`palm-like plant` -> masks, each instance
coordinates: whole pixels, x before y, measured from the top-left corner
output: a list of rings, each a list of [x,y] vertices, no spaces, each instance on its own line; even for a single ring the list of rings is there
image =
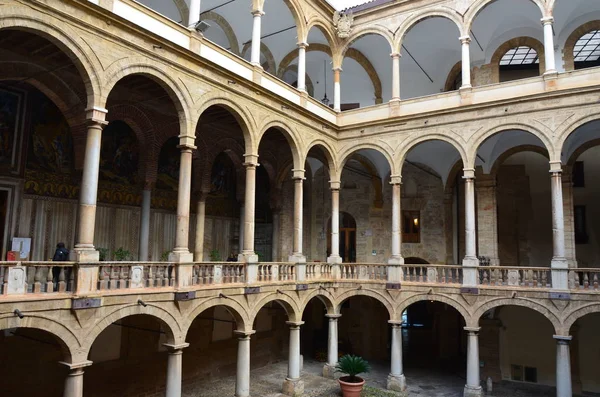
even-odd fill
[[[357,377],[358,374],[369,372],[371,368],[368,362],[362,358],[358,356],[350,355],[345,355],[340,358],[336,367],[336,371],[347,374],[349,383],[358,383],[362,381],[361,379]]]

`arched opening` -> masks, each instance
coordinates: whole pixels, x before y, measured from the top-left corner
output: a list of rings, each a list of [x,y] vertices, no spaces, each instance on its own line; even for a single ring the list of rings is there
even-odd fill
[[[447,76],[457,62],[461,61],[460,36],[460,32],[455,22],[443,17],[430,17],[418,22],[407,31],[402,41],[400,65],[401,85],[401,99],[407,99],[436,94],[445,90]],[[462,85],[461,74],[459,69],[450,88],[455,91]]]
[[[401,207],[402,255],[406,258],[422,258],[426,263],[449,264],[459,264],[464,253],[464,186],[455,171],[461,169],[461,155],[454,145],[437,139],[418,143],[407,152],[402,168]],[[430,154],[436,152],[436,157]]]
[[[577,70],[592,67],[600,66],[600,30],[596,29],[586,33],[577,40],[573,49],[574,68]]]
[[[333,106],[334,94],[332,63],[331,44],[325,35],[324,32],[320,26],[313,26],[308,33],[307,40],[309,45],[306,50],[306,68],[307,84],[309,80],[313,83],[313,90],[312,97],[326,106]],[[298,60],[296,51],[292,65],[297,65]],[[294,83],[289,80],[284,80],[289,83]]]
[[[0,369],[2,373],[2,393],[13,396],[30,395],[42,395],[50,397],[59,397],[63,395],[64,383],[68,373],[68,368],[59,362],[68,360],[64,345],[56,335],[44,330],[35,328],[8,328],[0,331],[0,354],[6,359],[0,360]]]
[[[494,393],[503,393],[514,394],[526,392],[533,396],[551,395],[555,393],[554,389],[556,376],[556,342],[553,338],[555,331],[551,322],[542,314],[528,307],[512,305],[506,305],[489,310],[479,319],[480,330],[479,335],[481,379],[490,378],[494,383]]]
[[[499,64],[499,82],[504,82],[531,77],[539,76],[539,56],[535,49],[527,46],[520,46],[509,49],[501,58]]]
[[[443,379],[447,393],[461,391],[464,387],[464,373],[466,366],[467,342],[467,336],[464,330],[465,321],[462,315],[454,308],[448,304],[432,300],[422,300],[409,305],[402,314],[403,361],[407,377],[421,378],[425,373],[435,378]]]
[[[319,297],[313,297],[307,304],[302,315],[302,321],[304,321],[301,337],[301,352],[304,358],[304,363],[305,367],[312,366],[312,363],[321,363],[315,366],[320,367],[327,362],[328,354],[328,346],[329,324],[328,318],[326,317],[327,311],[326,305],[321,301]],[[317,368],[315,372],[319,373],[321,368]]]
[[[548,175],[549,166],[547,150],[541,139],[529,132],[514,129],[502,131],[488,138],[478,147],[476,166],[476,197],[478,236],[477,246],[478,255],[493,265],[547,267],[552,259],[552,218],[550,185]]]
[[[572,365],[572,380],[574,388],[574,393],[585,395],[592,395],[600,393],[600,382],[597,376],[597,369],[600,364],[600,350],[596,342],[597,337],[600,327],[600,312],[592,312],[577,319],[570,329],[569,334],[573,338],[570,344],[571,359]]]
[[[357,255],[356,251],[357,247],[356,243],[357,239],[357,228],[355,218],[346,212],[340,212],[339,217],[339,252],[343,262],[350,263],[355,263]],[[328,257],[331,252],[331,217],[328,223]]]
[[[91,346],[88,358],[94,364],[86,369],[84,380],[84,389],[89,396],[128,395],[147,393],[152,393],[165,387],[167,375],[167,349],[163,344],[172,343],[172,333],[167,324],[157,317],[144,314],[126,316],[114,322],[103,330],[96,338]],[[111,381],[107,382],[108,377]]]
[[[554,0],[552,15],[554,17],[555,44],[558,50],[557,55],[561,56],[564,63],[564,70],[567,71],[597,66],[595,50],[594,42],[588,42],[588,39],[597,40],[594,37],[600,28],[600,9],[597,3],[585,1],[581,2],[558,1]],[[577,54],[581,57],[579,60],[574,59]],[[559,68],[561,63],[556,63]],[[579,63],[576,68],[575,62]]]
[[[407,264],[429,264],[429,262],[424,259],[416,257],[408,257],[404,258],[404,263]]]

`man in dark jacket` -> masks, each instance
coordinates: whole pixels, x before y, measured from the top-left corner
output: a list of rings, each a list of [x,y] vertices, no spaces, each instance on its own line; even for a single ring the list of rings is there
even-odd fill
[[[52,260],[55,261],[69,261],[69,251],[65,247],[65,243],[59,242],[56,248],[55,253]],[[55,292],[58,288],[58,285],[61,269],[60,267],[53,267],[52,271],[53,275],[53,283]]]

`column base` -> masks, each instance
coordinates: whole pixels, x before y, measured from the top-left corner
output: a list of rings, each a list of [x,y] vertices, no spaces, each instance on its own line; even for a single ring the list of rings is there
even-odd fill
[[[76,248],[70,252],[69,257],[69,261],[82,262],[99,262],[99,251],[95,250],[93,246],[90,248]]]
[[[477,287],[479,283],[479,275],[478,271],[479,265],[479,260],[475,257],[465,257],[462,262],[463,270],[463,287]]]
[[[569,289],[568,282],[568,261],[564,258],[553,258],[551,262],[551,276],[552,280],[551,283],[551,287],[553,290],[564,291]]]
[[[306,263],[306,257],[300,254],[294,254],[288,257],[288,262],[293,263]]]
[[[169,253],[168,260],[169,262],[182,263],[193,263],[193,254],[188,251],[174,251]]]
[[[324,378],[333,379],[337,378],[336,377],[336,373],[335,366],[333,366],[329,364],[325,364],[323,367],[323,371],[322,373]]]
[[[387,389],[400,392],[404,392],[407,388],[406,384],[406,380],[404,375],[397,376],[390,374],[387,379]]]
[[[253,252],[243,252],[239,254],[238,255],[238,262],[249,263],[258,263],[259,259],[257,254]]]
[[[342,257],[338,255],[334,256],[332,255],[327,258],[327,263],[330,264],[341,264],[342,262]]]
[[[484,394],[481,386],[477,387],[474,387],[467,385],[464,387],[463,397],[483,397]]]
[[[283,383],[282,387],[282,391],[285,395],[294,397],[298,397],[303,395],[304,391],[304,382],[300,379],[294,379],[286,378]]]

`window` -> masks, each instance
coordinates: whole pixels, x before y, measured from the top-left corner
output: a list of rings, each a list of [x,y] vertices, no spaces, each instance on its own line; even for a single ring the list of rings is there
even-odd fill
[[[522,381],[534,383],[537,383],[537,368],[533,367],[523,367],[522,365],[518,365],[512,364],[511,367],[511,380],[516,381]]]
[[[575,65],[575,69],[580,69],[588,67],[599,66],[600,64],[600,30],[594,30],[587,33],[580,38],[576,43],[574,47],[574,53],[573,53]]]
[[[529,367],[525,367],[524,372],[524,378],[526,382],[538,383],[537,382],[537,368]]]
[[[573,182],[573,186],[576,187],[585,187],[584,161],[576,161],[573,168],[573,176],[572,174]]]
[[[420,215],[419,211],[402,211],[402,239],[404,243],[420,243]]]
[[[575,233],[575,240],[576,244],[587,244],[589,240],[589,236],[587,235],[586,212],[586,207],[582,205],[577,205],[574,207]]]
[[[500,82],[506,82],[525,78],[534,77],[539,75],[539,58],[537,53],[533,48],[525,46],[520,46],[508,50],[501,59],[499,63],[500,72],[499,79]]]

